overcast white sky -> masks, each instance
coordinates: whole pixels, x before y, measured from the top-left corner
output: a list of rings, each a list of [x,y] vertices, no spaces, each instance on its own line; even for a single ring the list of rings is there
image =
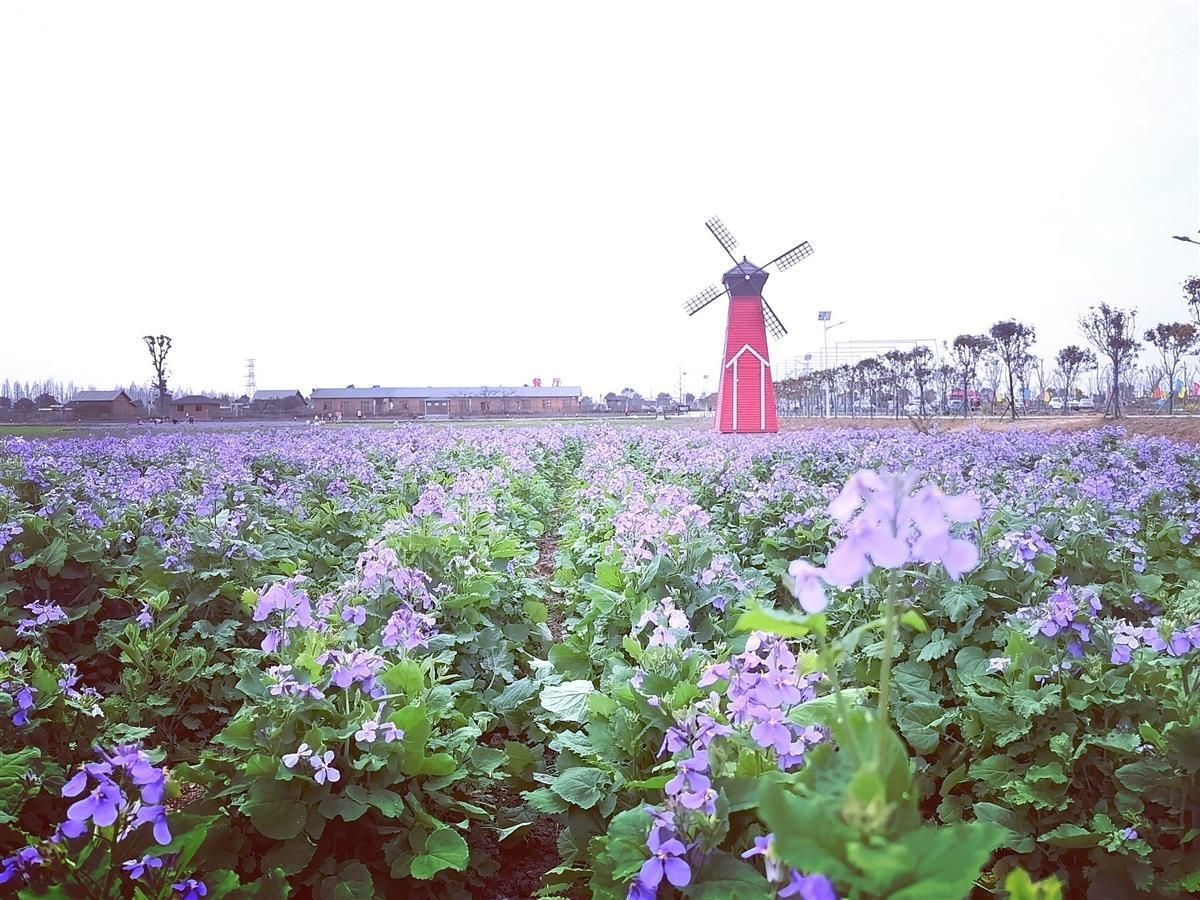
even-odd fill
[[[150,376],[142,333],[172,334],[172,387],[240,390],[246,357],[256,357],[259,388],[524,383],[558,376],[594,395],[630,386],[648,393],[714,383],[722,349],[724,303],[687,318],[680,305],[729,266],[702,222],[717,213],[759,263],[807,238],[816,255],[768,282],[765,294],[792,334],[771,348],[778,371],[821,345],[818,309],[845,320],[830,341],[947,338],[1013,316],[1036,325],[1042,355],[1077,340],[1077,315],[1098,299],[1140,308],[1139,325],[1186,317],[1178,283],[1200,270],[1200,249],[1169,238],[1200,229],[1200,8],[1194,0],[1097,2],[624,3],[4,3],[0,19],[0,378],[58,378],[105,387]]]

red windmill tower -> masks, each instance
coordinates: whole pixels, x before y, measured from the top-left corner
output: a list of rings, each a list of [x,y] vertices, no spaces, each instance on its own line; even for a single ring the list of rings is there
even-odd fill
[[[767,331],[776,339],[788,333],[761,293],[768,276],[767,267],[775,264],[779,271],[785,271],[814,252],[808,242],[803,242],[760,267],[743,259],[739,262],[732,252],[738,243],[718,218],[714,217],[704,223],[736,265],[723,275],[724,289],[712,285],[685,302],[685,310],[692,315],[726,293],[730,298],[725,343],[717,399],[716,428],[723,433],[761,433],[778,431],[777,412],[767,344]]]

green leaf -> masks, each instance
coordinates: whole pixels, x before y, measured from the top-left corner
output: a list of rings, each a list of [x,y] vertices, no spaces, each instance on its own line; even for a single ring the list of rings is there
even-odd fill
[[[344,795],[332,795],[323,799],[318,807],[320,813],[327,819],[340,818],[347,822],[355,821],[366,813],[368,809],[367,805],[354,800]]]
[[[940,704],[922,703],[908,703],[896,707],[896,725],[917,754],[924,755],[934,753],[941,741],[941,733],[935,725],[946,715],[945,711]]]
[[[788,714],[788,721],[801,726],[812,725],[829,726],[837,719],[837,703],[835,695],[831,693],[822,695],[792,708]],[[865,702],[869,693],[867,688],[851,688],[840,691],[847,708],[855,708]]]
[[[380,676],[380,681],[391,693],[401,693],[410,698],[417,696],[424,689],[424,672],[418,664],[410,660],[405,660],[392,666]]]
[[[1166,761],[1159,759],[1147,759],[1121,766],[1114,773],[1124,786],[1136,792],[1146,792],[1155,790],[1171,783],[1177,778],[1175,771]]]
[[[584,723],[588,720],[588,699],[595,689],[592,683],[586,680],[575,680],[544,688],[539,697],[539,701],[543,708],[555,715],[561,721]]]
[[[374,788],[368,789],[356,784],[346,786],[344,795],[358,803],[370,806],[378,810],[388,818],[397,819],[404,815],[406,809],[403,796],[386,788]]]
[[[980,802],[973,805],[972,811],[979,822],[991,823],[1007,830],[1008,834],[1005,846],[1019,853],[1030,853],[1036,848],[1032,836],[1032,828],[1022,814],[1009,808],[992,803]]]
[[[922,616],[916,610],[910,609],[901,614],[901,623],[919,633],[924,633],[928,631],[928,626]]]
[[[252,785],[242,808],[261,835],[271,839],[283,841],[297,837],[304,828],[308,813],[307,805],[299,801],[300,783],[259,780]]]
[[[305,868],[311,860],[316,848],[315,844],[304,835],[300,835],[295,838],[278,844],[266,853],[262,861],[262,867],[264,871],[270,871],[274,869],[282,869],[285,874],[292,875],[297,874]]]
[[[506,758],[505,768],[513,775],[520,775],[532,768],[534,761],[533,751],[527,746],[518,742],[510,742],[505,743],[504,750]]]
[[[589,809],[601,799],[602,794],[598,786],[607,780],[607,776],[602,770],[589,767],[572,767],[560,774],[550,786],[552,790],[566,801],[584,809]]]
[[[960,582],[951,586],[941,600],[941,607],[951,621],[957,624],[964,622],[968,617],[971,611],[982,603],[986,596],[986,592],[977,586]]]
[[[1005,882],[1005,889],[1009,895],[1009,900],[1061,900],[1061,885],[1055,877],[1051,876],[1041,881],[1034,883],[1029,875],[1024,869],[1019,868],[1010,872]]]
[[[971,764],[969,772],[971,779],[982,783],[993,788],[1001,787],[1011,781],[1013,776],[1011,759],[1007,756],[997,755],[980,759]]]
[[[928,661],[940,659],[950,653],[954,648],[957,642],[954,638],[948,637],[940,637],[931,640],[922,647],[917,656],[918,661]]]
[[[461,872],[465,870],[469,855],[469,851],[465,840],[455,831],[449,828],[441,828],[429,835],[426,841],[425,851],[413,859],[410,872],[415,879],[428,880],[441,871],[448,869]]]
[[[736,631],[760,631],[786,638],[796,638],[805,636],[817,630],[815,626],[816,616],[801,615],[791,612],[761,608],[749,609],[741,615],[735,627]]]
[[[1056,784],[1066,784],[1068,779],[1061,764],[1057,763],[1029,767],[1025,775],[1026,781],[1033,783],[1046,781]]]
[[[505,687],[489,704],[491,711],[502,716],[514,711],[537,693],[537,684],[528,678],[522,678]]]
[[[1052,830],[1038,837],[1039,842],[1069,849],[1081,849],[1094,847],[1099,844],[1100,836],[1074,824],[1063,823]]]
[[[769,830],[775,834],[775,847],[782,861],[795,868],[808,872],[819,872],[836,882],[850,882],[855,874],[843,857],[844,847],[853,839],[854,833],[844,824],[834,799],[817,796],[798,796],[771,784],[760,794],[759,813]]]
[[[697,900],[768,900],[775,897],[775,889],[756,868],[728,853],[718,850],[708,854],[702,867],[693,874],[692,883],[682,891],[683,896]]]
[[[886,895],[892,900],[959,900],[970,895],[977,879],[993,852],[1003,841],[1004,829],[984,822],[969,822],[938,827],[927,825],[905,834],[898,843],[905,851],[916,877],[911,884]]]
[[[643,649],[636,639],[626,635],[622,640],[622,645],[628,655],[636,662],[640,661],[644,653]]]
[[[548,608],[546,604],[540,601],[530,599],[523,602],[523,609],[525,614],[533,624],[541,624],[548,621]]]
[[[963,684],[970,685],[991,680],[989,670],[989,658],[981,648],[974,646],[969,646],[961,649],[955,656],[954,672]]]
[[[522,796],[533,809],[549,815],[555,815],[565,813],[570,809],[570,804],[556,793],[548,788],[539,788],[535,790],[522,792]]]

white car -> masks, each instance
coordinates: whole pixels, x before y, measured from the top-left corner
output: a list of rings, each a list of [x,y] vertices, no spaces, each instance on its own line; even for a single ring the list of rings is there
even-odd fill
[[[1094,412],[1096,408],[1094,401],[1091,397],[1086,396],[1075,400],[1071,400],[1070,407],[1073,411]]]
[[[1055,397],[1056,398],[1051,398],[1048,404],[1049,409],[1056,411],[1062,411],[1065,405],[1063,399]]]

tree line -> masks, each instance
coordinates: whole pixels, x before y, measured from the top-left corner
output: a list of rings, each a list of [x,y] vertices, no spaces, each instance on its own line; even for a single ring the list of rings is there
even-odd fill
[[[1123,414],[1122,395],[1144,344],[1153,356],[1145,378],[1150,393],[1165,380],[1164,401],[1173,413],[1177,381],[1188,357],[1200,352],[1200,275],[1183,282],[1183,299],[1192,321],[1162,322],[1138,334],[1135,311],[1102,303],[1090,307],[1077,323],[1086,346],[1071,344],[1055,351],[1050,362],[1031,351],[1036,342],[1035,326],[1012,319],[1000,320],[980,334],[961,334],[945,344],[948,357],[938,360],[929,346],[917,346],[908,351],[894,350],[853,363],[822,369],[776,383],[777,394],[794,407],[826,415],[874,411],[883,399],[890,411],[899,417],[901,397],[912,392],[919,416],[928,414],[931,393],[942,411],[951,409],[969,417],[975,397],[989,387],[993,401],[1005,386],[1005,410],[1014,420],[1018,415],[1018,390],[1025,397],[1036,383],[1039,398],[1055,383],[1063,392],[1064,404],[1070,402],[1082,373],[1097,370],[1108,383],[1105,414],[1117,418]]]

